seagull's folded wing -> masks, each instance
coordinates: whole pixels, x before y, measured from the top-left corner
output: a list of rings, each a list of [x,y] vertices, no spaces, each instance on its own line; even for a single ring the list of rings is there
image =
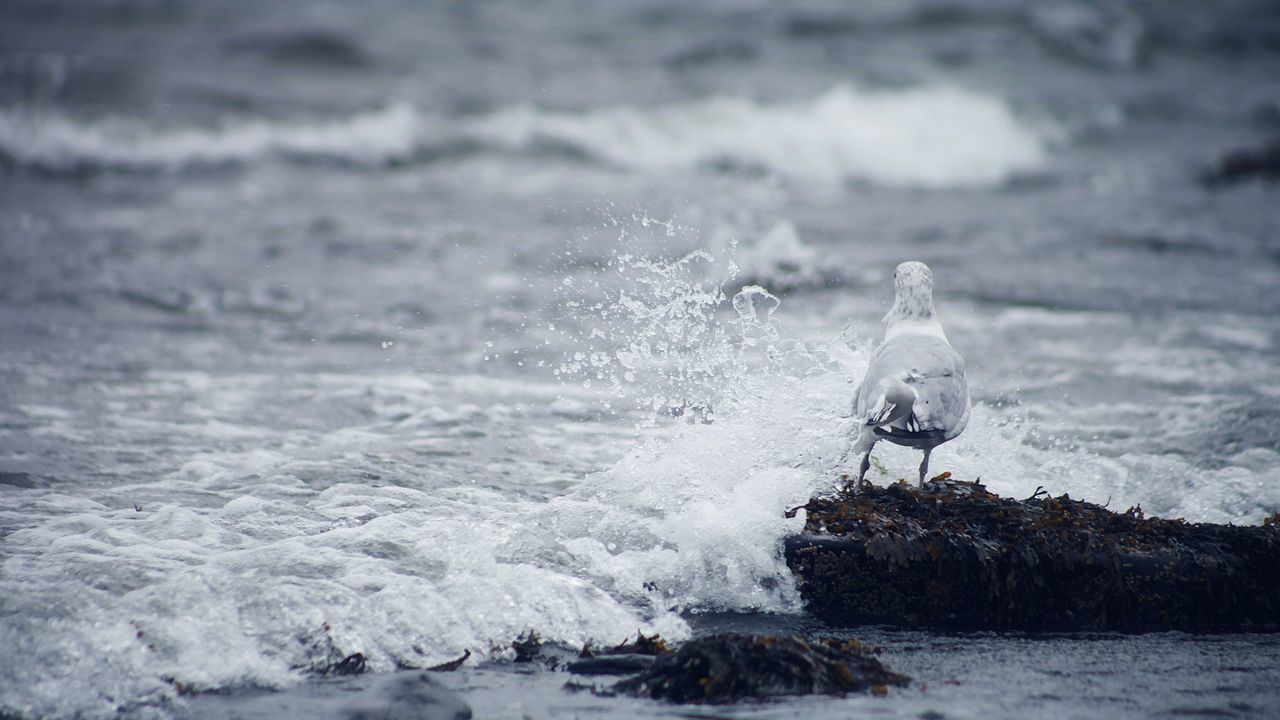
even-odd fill
[[[969,398],[963,358],[948,344],[938,340],[916,347],[913,356],[914,364],[905,382],[917,392],[917,401],[913,408],[917,423],[920,429],[942,431],[947,439],[957,436],[963,429],[969,417]]]
[[[948,439],[959,434],[967,422],[969,414],[969,400],[963,359],[946,341],[928,336],[908,335],[901,336],[881,345],[873,354],[855,401],[855,416],[865,422],[871,412],[881,401],[881,380],[887,377],[903,381],[915,391],[916,399],[912,408],[916,427],[922,431],[940,431]]]

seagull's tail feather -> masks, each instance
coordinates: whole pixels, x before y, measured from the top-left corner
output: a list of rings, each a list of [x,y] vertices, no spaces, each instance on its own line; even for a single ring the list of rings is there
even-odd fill
[[[927,447],[931,448],[945,441],[945,431],[940,429],[914,430],[905,430],[894,427],[885,428],[873,426],[872,431],[877,438],[888,440],[899,445],[923,449]]]
[[[868,411],[865,421],[866,425],[878,428],[904,421],[909,425],[914,416],[912,412],[917,396],[916,391],[900,379],[892,378],[884,378],[880,384],[881,393],[874,406]]]
[[[864,423],[868,426],[879,426],[887,424],[897,409],[896,405],[887,402],[882,396],[876,406],[872,408],[868,417]]]

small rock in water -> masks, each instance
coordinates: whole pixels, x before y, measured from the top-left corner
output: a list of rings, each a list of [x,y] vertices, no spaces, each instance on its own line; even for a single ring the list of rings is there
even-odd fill
[[[1276,140],[1267,145],[1260,147],[1236,150],[1223,155],[1215,165],[1201,174],[1200,180],[1203,185],[1210,187],[1219,187],[1254,179],[1269,181],[1280,180],[1280,140]]]
[[[365,656],[361,653],[357,652],[347,656],[331,667],[330,672],[337,675],[351,675],[363,673],[367,668],[367,662]]]
[[[828,694],[872,690],[880,695],[891,685],[900,687],[909,684],[909,677],[888,670],[856,640],[809,640],[793,636],[758,636],[728,633],[697,638],[684,643],[673,653],[658,656],[649,669],[617,684],[616,690],[643,697],[689,703],[725,703],[742,699],[789,695]]]
[[[644,671],[652,666],[655,656],[639,654],[603,654],[583,657],[571,662],[566,666],[568,671],[575,674],[592,675],[624,675]]]

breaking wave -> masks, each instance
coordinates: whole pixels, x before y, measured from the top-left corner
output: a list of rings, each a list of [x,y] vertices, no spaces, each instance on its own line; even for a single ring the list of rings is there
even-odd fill
[[[764,103],[746,99],[720,97],[660,107],[617,106],[579,111],[558,111],[525,106],[469,118],[440,118],[403,103],[341,118],[310,122],[241,120],[214,127],[156,128],[141,122],[116,119],[77,121],[62,116],[15,110],[0,111],[0,156],[19,166],[58,171],[90,169],[181,169],[192,166],[251,163],[273,158],[318,158],[371,166],[446,158],[473,153],[549,153],[642,173],[707,170],[764,172],[794,180],[827,183],[855,180],[893,186],[945,187],[987,185],[1043,168],[1048,154],[1046,134],[1019,119],[1002,100],[955,87],[942,86],[890,91],[869,91],[841,85],[815,98],[784,103]]]
[[[1044,136],[1018,119],[1002,100],[953,87],[933,87],[894,91],[865,91],[843,84],[814,99],[771,105],[737,98],[717,98],[661,108],[615,107],[581,113],[557,112],[528,107],[501,112],[476,126],[486,137],[511,147],[526,147],[536,142],[565,143],[620,167],[656,172],[692,168],[705,165],[756,168],[790,178],[828,182],[856,179],[894,186],[948,187],[997,183],[1015,174],[1040,169],[1048,156]]]
[[[253,120],[212,128],[183,128],[155,129],[139,123],[120,120],[78,122],[59,116],[13,111],[0,111],[0,155],[18,165],[57,171],[71,171],[84,169],[171,170],[192,166],[244,163],[275,157],[327,158],[358,164],[380,164],[410,156],[418,144],[420,115],[411,105],[398,104],[340,119],[311,123]]]

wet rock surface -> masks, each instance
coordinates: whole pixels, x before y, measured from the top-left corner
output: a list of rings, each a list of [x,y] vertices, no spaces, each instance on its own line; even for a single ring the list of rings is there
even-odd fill
[[[726,703],[744,699],[791,695],[828,694],[871,690],[874,694],[885,694],[889,686],[906,686],[910,678],[887,670],[867,647],[855,640],[811,640],[796,636],[763,636],[733,633],[722,633],[689,640],[673,652],[659,655],[648,669],[633,677],[620,681],[613,690],[637,696],[683,703]]]
[[[654,656],[635,654],[603,654],[578,659],[569,663],[566,668],[570,673],[585,675],[623,675],[635,673],[650,668],[654,661]]]
[[[804,534],[787,539],[785,553],[811,612],[826,621],[844,624],[878,623],[958,629],[1185,631],[1201,632],[1272,631],[1280,630],[1280,525],[1241,527],[1145,517],[1139,507],[1116,513],[1096,504],[1039,493],[1025,500],[998,497],[977,483],[957,482],[943,475],[917,489],[903,483],[809,501]]]
[[[627,639],[617,645],[611,647],[597,648],[590,643],[582,646],[577,659],[567,663],[564,668],[572,673],[582,675],[626,675],[636,673],[649,668],[657,656],[668,654],[671,652],[664,639],[656,633],[649,637],[638,631],[635,640]]]

